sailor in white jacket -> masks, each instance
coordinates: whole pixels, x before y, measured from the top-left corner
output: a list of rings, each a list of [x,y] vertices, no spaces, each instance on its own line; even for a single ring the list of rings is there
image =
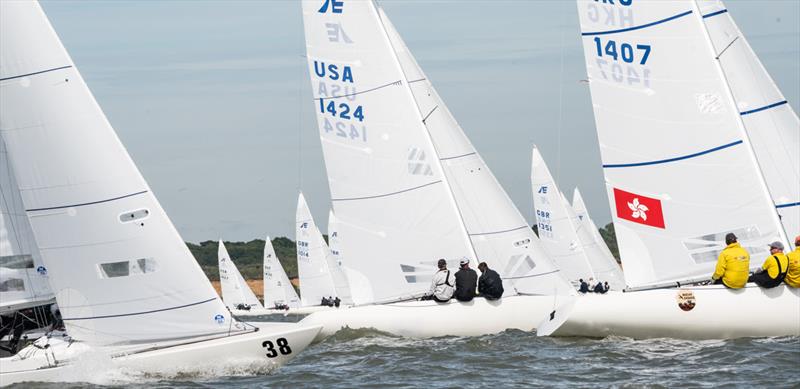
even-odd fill
[[[454,277],[447,268],[447,263],[445,259],[439,259],[438,264],[437,263],[439,269],[434,275],[428,294],[421,299],[424,300],[434,300],[438,302],[447,302],[453,297],[455,281]]]

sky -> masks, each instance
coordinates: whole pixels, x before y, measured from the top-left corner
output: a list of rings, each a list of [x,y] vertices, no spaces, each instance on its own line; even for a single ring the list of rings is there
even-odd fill
[[[153,191],[185,240],[193,242],[218,239],[246,241],[268,235],[293,237],[297,194],[302,189],[319,226],[326,226],[330,199],[307,71],[300,5],[295,1],[150,1],[42,0],[43,8],[96,98]],[[385,0],[380,2],[417,60],[483,158],[529,222],[534,219],[529,181],[531,146],[538,145],[561,190],[570,196],[574,187],[580,187],[593,219],[602,226],[610,220],[588,87],[579,81],[586,78],[575,3],[571,1],[415,1]],[[726,1],[727,8],[796,112],[800,98],[800,1],[788,0]]]

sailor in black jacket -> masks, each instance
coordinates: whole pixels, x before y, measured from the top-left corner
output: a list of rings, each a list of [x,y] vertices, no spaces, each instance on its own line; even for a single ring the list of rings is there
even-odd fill
[[[488,268],[488,266],[485,262],[481,262],[478,267],[482,274],[479,281],[478,288],[479,294],[488,300],[495,300],[501,298],[504,291],[501,278],[497,272]]]
[[[470,301],[475,297],[476,293],[477,279],[478,277],[476,272],[469,268],[469,259],[463,258],[460,262],[460,270],[455,273],[455,283],[456,287],[454,297],[459,301],[465,302]]]

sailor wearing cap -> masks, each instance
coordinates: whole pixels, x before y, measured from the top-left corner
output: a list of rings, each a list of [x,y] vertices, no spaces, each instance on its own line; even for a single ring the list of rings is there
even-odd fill
[[[477,282],[478,278],[477,273],[469,267],[469,258],[462,258],[460,261],[460,270],[455,274],[456,284],[456,288],[454,296],[458,301],[467,302],[472,300],[476,295]]]
[[[726,247],[720,254],[711,280],[716,284],[723,284],[729,288],[736,289],[743,288],[748,280],[749,270],[749,253],[738,243],[737,238],[734,233],[728,233],[725,238],[726,243]]]
[[[788,259],[784,253],[784,244],[778,241],[770,243],[770,255],[765,261],[761,270],[751,276],[749,280],[764,288],[772,288],[780,285],[785,278],[788,270]]]

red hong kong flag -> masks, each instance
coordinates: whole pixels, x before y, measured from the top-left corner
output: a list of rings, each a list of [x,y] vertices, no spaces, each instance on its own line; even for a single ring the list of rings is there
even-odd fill
[[[628,192],[615,188],[613,188],[617,215],[617,216],[622,219],[641,224],[664,229],[665,225],[661,203],[659,199],[652,198]]]

